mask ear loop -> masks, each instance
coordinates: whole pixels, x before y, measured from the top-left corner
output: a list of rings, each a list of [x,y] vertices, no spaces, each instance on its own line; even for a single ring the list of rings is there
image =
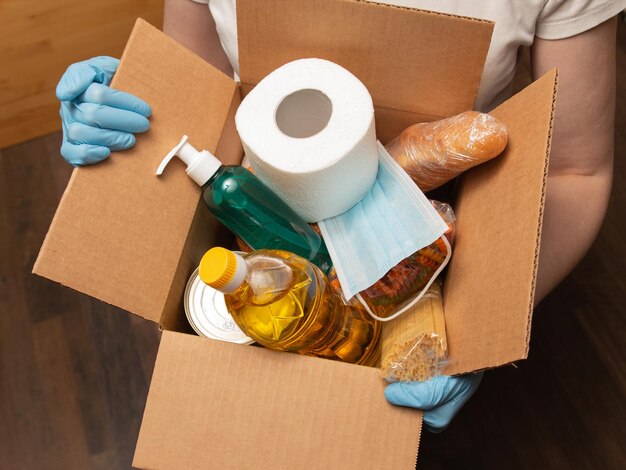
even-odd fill
[[[389,317],[380,317],[374,314],[366,302],[365,302],[360,293],[355,294],[358,300],[369,314],[371,316],[378,321],[385,322],[392,320],[408,310],[421,300],[432,284],[447,265],[452,255],[452,249],[450,244],[446,237],[442,236],[443,241],[447,249],[447,253],[446,257],[442,263],[434,273],[431,278],[420,293],[406,305]]]

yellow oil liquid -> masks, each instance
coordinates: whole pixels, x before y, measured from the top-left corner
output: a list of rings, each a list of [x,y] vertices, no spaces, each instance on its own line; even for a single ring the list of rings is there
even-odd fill
[[[227,306],[235,321],[246,334],[260,344],[271,349],[295,352],[352,363],[375,366],[378,360],[378,342],[380,334],[380,324],[373,319],[359,306],[346,306],[331,288],[322,272],[316,267],[302,258],[277,250],[266,251],[285,260],[279,264],[290,267],[289,276],[281,277],[274,273],[268,274],[274,282],[274,289],[270,288],[260,289],[258,283],[245,281],[234,293],[225,296]],[[268,270],[277,269],[268,262]]]

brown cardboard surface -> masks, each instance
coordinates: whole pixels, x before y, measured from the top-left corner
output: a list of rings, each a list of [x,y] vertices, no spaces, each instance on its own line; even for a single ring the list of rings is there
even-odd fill
[[[505,152],[497,158],[472,170],[464,175],[455,209],[457,217],[455,248],[444,286],[444,302],[450,361],[446,373],[455,374],[502,365],[527,357],[541,229],[546,179],[558,73],[553,70],[494,110],[492,114],[505,123],[509,134],[509,141]]]
[[[269,73],[287,62],[305,57],[325,58],[343,66],[359,78],[369,90],[377,109],[377,136],[384,142],[394,137],[405,127],[418,121],[411,120],[411,114],[438,117],[449,116],[472,108],[474,103],[493,29],[493,23],[486,21],[373,3],[348,0],[274,0],[260,2],[256,0],[237,0],[237,10],[240,74],[244,92],[257,83]],[[392,122],[378,117],[384,109],[387,115],[399,110],[399,118],[405,118],[401,123],[391,127]]]
[[[192,330],[185,315],[181,314],[183,306],[183,297],[186,285],[191,275],[198,265],[201,255],[211,246],[230,246],[233,240],[232,236],[228,230],[224,227],[206,210],[205,206],[201,203],[197,207],[189,232],[187,239],[182,250],[180,259],[174,275],[167,299],[160,320],[160,325],[162,329],[191,332]]]
[[[155,171],[162,158],[186,133],[194,146],[214,152],[220,140],[234,96],[238,95],[236,84],[229,78],[142,20],[138,20],[130,38],[112,86],[139,96],[152,105],[151,129],[144,135],[138,135],[138,144],[133,149],[115,154],[101,164],[76,169],[63,197],[34,268],[34,272],[154,321],[160,321],[171,288],[178,269],[187,275],[191,272],[185,262],[179,265],[199,199],[199,187],[185,174],[182,162],[172,162],[163,176],[156,178]],[[179,310],[182,291],[176,293],[176,303]],[[206,245],[211,242],[211,232],[204,233]],[[233,161],[232,150],[227,157]]]
[[[165,331],[162,338],[133,464],[139,468],[162,469],[383,469],[414,469],[420,432],[421,412],[388,404],[383,397],[384,386],[377,369],[211,340],[183,334]]]

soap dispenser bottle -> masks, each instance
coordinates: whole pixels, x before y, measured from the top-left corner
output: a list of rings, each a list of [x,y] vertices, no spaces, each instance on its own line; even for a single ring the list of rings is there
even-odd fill
[[[315,264],[326,274],[332,269],[332,262],[324,242],[319,234],[268,187],[250,171],[238,165],[225,165],[207,150],[199,151],[186,141],[188,136],[184,136],[162,161],[156,173],[160,176],[173,157],[177,157],[187,164],[186,174],[202,187],[202,197],[209,210],[216,218],[254,250],[265,249],[278,249],[292,252],[309,260]]]

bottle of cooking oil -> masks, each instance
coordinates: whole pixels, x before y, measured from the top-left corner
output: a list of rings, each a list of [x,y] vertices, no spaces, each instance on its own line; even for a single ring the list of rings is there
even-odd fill
[[[240,255],[224,248],[216,247],[208,251],[202,258],[199,269],[200,278],[207,284],[225,294],[226,305],[234,320],[246,335],[267,348],[294,352],[364,365],[376,365],[378,358],[378,342],[380,334],[380,324],[370,317],[359,304],[346,305],[330,286],[326,277],[319,268],[304,258],[282,250],[260,250]]]

